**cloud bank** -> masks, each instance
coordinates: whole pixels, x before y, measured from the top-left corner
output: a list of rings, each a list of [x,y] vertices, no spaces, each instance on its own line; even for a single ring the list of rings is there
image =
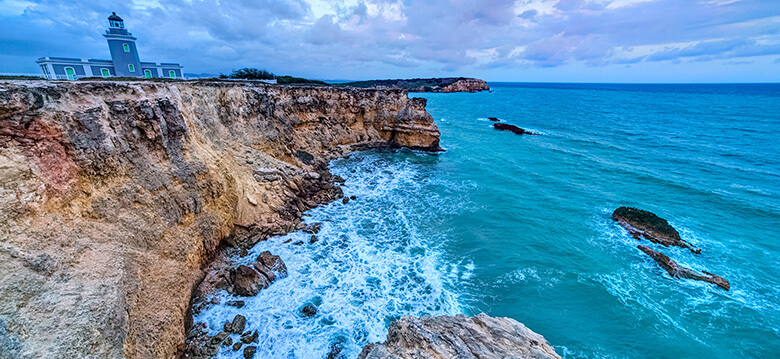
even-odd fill
[[[137,37],[142,61],[180,61],[189,73],[218,73],[245,66],[265,68],[272,71],[328,79],[358,79],[384,77],[475,75],[494,80],[653,81],[687,80],[693,75],[718,81],[741,75],[749,81],[780,81],[780,8],[775,0],[364,0],[137,0],[133,1],[65,0],[0,0],[0,72],[38,72],[33,60],[41,56],[62,56],[86,58],[109,58],[102,34],[107,24],[105,19],[113,10],[123,17],[129,30]]]

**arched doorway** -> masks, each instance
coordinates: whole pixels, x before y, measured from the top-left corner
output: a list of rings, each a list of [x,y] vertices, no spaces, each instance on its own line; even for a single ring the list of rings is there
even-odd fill
[[[68,80],[75,80],[75,72],[74,68],[70,67],[66,67],[65,70],[66,75]]]

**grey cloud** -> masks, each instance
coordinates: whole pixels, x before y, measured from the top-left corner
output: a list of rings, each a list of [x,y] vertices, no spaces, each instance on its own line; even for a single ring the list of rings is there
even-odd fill
[[[316,17],[305,0],[160,0],[160,5],[142,9],[131,1],[72,0],[33,0],[34,4],[24,14],[0,16],[0,68],[34,68],[34,57],[41,56],[106,57],[105,40],[100,36],[105,27],[105,18],[112,10],[124,17],[129,28],[138,38],[142,58],[154,61],[181,61],[189,72],[225,72],[240,66],[254,66],[276,71],[323,77],[365,77],[376,71],[395,73],[454,71],[461,69],[509,69],[528,66],[553,67],[578,62],[588,66],[664,61],[706,61],[780,54],[780,20],[780,9],[774,0],[746,0],[724,5],[696,1],[654,0],[616,8],[606,8],[603,0],[554,0],[552,13],[529,9],[517,14],[515,5],[528,2],[509,0],[405,0],[396,8],[397,0],[364,0],[353,6],[339,5],[333,13]],[[618,55],[632,48],[649,45],[662,48],[648,55],[629,58]],[[392,8],[402,11],[402,21],[371,10]],[[688,42],[696,44],[688,46],[663,45]],[[489,59],[474,57],[479,53],[491,54]]]
[[[527,10],[518,15],[519,18],[527,19],[531,19],[535,17],[539,12],[535,9],[530,9],[532,10]]]

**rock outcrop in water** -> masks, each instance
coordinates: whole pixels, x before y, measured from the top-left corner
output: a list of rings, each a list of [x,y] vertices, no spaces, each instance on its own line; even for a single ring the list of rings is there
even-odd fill
[[[728,291],[730,288],[730,284],[728,281],[721,277],[705,271],[701,273],[679,265],[673,260],[667,256],[648,247],[643,245],[639,245],[638,248],[657,262],[660,267],[667,271],[670,276],[674,278],[683,278],[690,279],[712,283]]]
[[[329,160],[353,151],[383,146],[398,146],[437,151],[439,132],[421,99],[409,99],[404,91],[271,86],[262,84],[193,82],[162,83],[142,82],[32,82],[0,82],[0,313],[0,353],[7,358],[173,358],[183,353],[190,297],[211,268],[210,261],[226,256],[221,247],[248,247],[265,238],[295,229],[304,211],[342,196],[326,167]],[[229,278],[215,276],[213,285]]]
[[[468,317],[461,315],[417,318],[413,317],[404,317],[391,323],[385,343],[369,344],[364,347],[357,359],[494,359],[513,358],[536,359],[560,359],[544,337],[532,331],[519,322],[509,318],[495,318],[482,314],[473,317]]]
[[[693,252],[698,254],[702,251],[690,243],[682,239],[679,234],[666,220],[659,217],[651,212],[629,207],[620,207],[613,212],[612,218],[616,221],[632,235],[636,239],[644,238],[652,242],[667,246],[676,246],[688,249]]]
[[[494,129],[500,130],[503,131],[507,131],[520,135],[540,135],[537,133],[535,133],[527,131],[514,125],[503,123],[494,123],[493,125]]]

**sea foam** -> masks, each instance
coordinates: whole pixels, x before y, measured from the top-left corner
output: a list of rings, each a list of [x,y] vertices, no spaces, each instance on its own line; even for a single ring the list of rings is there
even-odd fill
[[[440,233],[421,233],[418,227],[432,213],[407,208],[430,208],[439,213],[458,210],[459,203],[446,203],[434,195],[420,196],[418,189],[426,178],[415,158],[426,154],[407,153],[407,160],[395,160],[369,152],[338,161],[332,168],[333,172],[347,179],[344,188],[345,196],[357,196],[346,205],[339,201],[308,211],[307,223],[323,222],[317,243],[309,244],[310,234],[295,232],[259,243],[250,252],[246,262],[266,249],[282,257],[288,268],[289,276],[274,283],[255,297],[235,298],[228,296],[221,303],[205,310],[195,318],[195,322],[206,322],[213,335],[220,330],[225,322],[240,313],[247,318],[247,330],[257,330],[259,334],[257,358],[324,358],[334,345],[342,346],[345,357],[355,357],[366,343],[384,341],[388,323],[404,315],[432,315],[457,314],[463,311],[452,288],[460,278],[470,277],[475,265],[468,261],[446,262],[436,246],[447,238]],[[319,312],[313,317],[303,317],[300,309],[307,304],[314,304]],[[241,351],[234,352],[223,346],[218,358],[241,358]],[[225,300],[243,299],[247,304],[240,309],[224,305]],[[302,240],[304,245],[292,245]]]

